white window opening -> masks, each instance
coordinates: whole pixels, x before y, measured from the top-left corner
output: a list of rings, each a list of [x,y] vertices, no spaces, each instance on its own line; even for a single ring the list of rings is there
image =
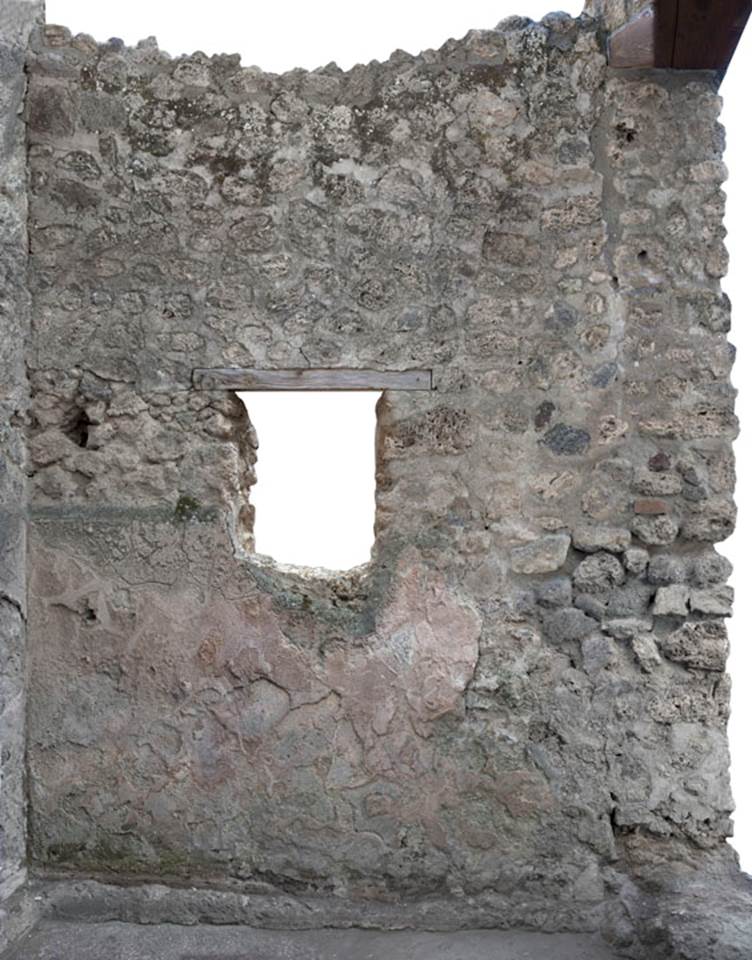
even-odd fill
[[[255,508],[255,551],[283,564],[344,570],[369,562],[374,536],[375,491],[375,464],[376,392],[326,391],[260,391],[240,394],[258,435],[257,483],[251,488],[250,499]]]

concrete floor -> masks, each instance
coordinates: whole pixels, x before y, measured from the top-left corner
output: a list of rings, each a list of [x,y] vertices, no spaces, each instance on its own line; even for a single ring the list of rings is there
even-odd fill
[[[47,922],[1,960],[171,960],[615,960],[616,955],[599,942],[587,936],[573,935],[551,935],[520,932],[471,931],[454,934],[336,930],[282,932],[233,927],[209,926],[186,927],[166,925],[144,926],[121,923],[84,924]]]

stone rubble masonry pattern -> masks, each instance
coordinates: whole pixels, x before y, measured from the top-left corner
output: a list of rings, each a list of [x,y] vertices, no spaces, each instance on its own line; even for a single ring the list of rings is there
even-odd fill
[[[729,960],[752,948],[748,892],[726,841],[731,831],[726,724],[729,700],[724,619],[730,612],[729,565],[713,548],[734,529],[733,400],[723,237],[723,137],[713,76],[608,72],[603,21],[554,14],[537,24],[517,17],[415,57],[399,52],[383,64],[269,75],[227,56],[169,58],[148,40],[132,50],[48,26],[34,41],[26,64],[31,319],[9,423],[26,429],[30,494],[28,751],[31,860],[37,872],[208,886],[228,897],[284,894],[376,909],[399,903],[403,922],[601,931],[624,957]],[[432,393],[386,393],[378,406],[376,540],[370,565],[335,578],[283,569],[253,554],[253,516],[247,502],[258,444],[244,407],[235,395],[192,389],[194,367],[302,368],[432,369]],[[4,267],[24,305],[22,244],[6,240]],[[20,615],[12,596],[2,616]]]

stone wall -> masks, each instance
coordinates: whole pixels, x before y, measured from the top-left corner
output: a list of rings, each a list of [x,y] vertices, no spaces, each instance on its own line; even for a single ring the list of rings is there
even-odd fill
[[[600,22],[554,14],[537,25],[518,17],[416,57],[398,53],[382,64],[268,76],[230,56],[169,58],[148,41],[131,50],[48,26],[30,56],[28,100],[33,331],[26,359],[31,386],[30,732],[31,851],[38,868],[110,878],[146,877],[239,889],[402,904],[405,922],[520,925],[544,929],[605,929],[624,947],[634,938],[631,881],[648,865],[726,865],[732,804],[728,788],[726,641],[729,566],[712,548],[733,529],[733,397],[724,274],[722,135],[713,76],[607,73]],[[340,576],[285,569],[255,555],[247,498],[258,444],[239,398],[192,388],[192,369],[210,366],[432,368],[435,389],[428,394],[386,393],[379,405],[376,541],[369,566]]]
[[[23,111],[25,88],[24,64],[28,35],[41,12],[41,4],[25,0],[4,0],[0,11],[2,30],[0,37],[0,325],[3,333],[0,339],[0,950],[7,918],[2,905],[25,878],[24,716],[25,712],[24,677],[26,602],[25,575],[26,557],[24,447],[24,430],[28,393],[24,361],[31,305],[26,282],[28,242],[26,232],[27,206]]]

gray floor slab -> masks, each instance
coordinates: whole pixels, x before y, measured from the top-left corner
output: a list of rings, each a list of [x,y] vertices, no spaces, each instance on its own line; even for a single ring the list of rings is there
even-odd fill
[[[281,932],[232,927],[205,926],[183,927],[166,925],[144,926],[121,923],[88,924],[47,922],[2,960],[615,960],[615,955],[599,941],[587,936],[561,934],[557,935],[501,931],[471,931],[453,934],[437,933],[339,930]]]

